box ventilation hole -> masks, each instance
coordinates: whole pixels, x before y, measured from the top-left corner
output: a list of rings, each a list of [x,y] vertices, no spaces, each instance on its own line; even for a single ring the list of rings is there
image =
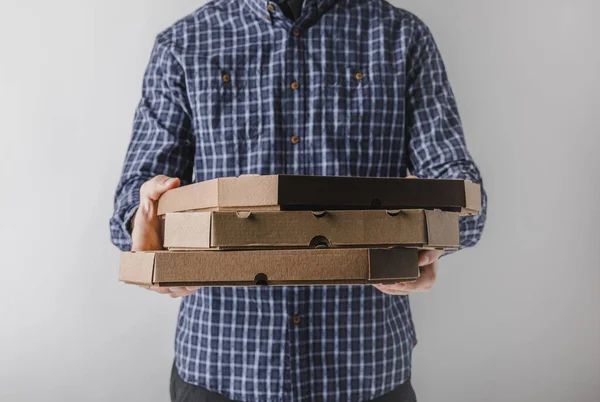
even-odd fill
[[[327,237],[323,236],[316,236],[309,242],[309,247],[315,249],[330,248],[330,243]]]
[[[266,274],[260,273],[255,276],[254,282],[256,286],[268,286],[268,278]]]

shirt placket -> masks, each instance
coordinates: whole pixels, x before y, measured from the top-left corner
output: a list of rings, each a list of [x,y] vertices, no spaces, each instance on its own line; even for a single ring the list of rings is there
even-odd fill
[[[289,136],[287,142],[290,156],[291,168],[291,174],[305,174],[306,164],[304,160],[306,139],[305,131],[306,113],[306,106],[308,91],[308,83],[306,79],[305,62],[306,54],[302,36],[303,32],[298,20],[294,22],[286,18],[284,29],[286,30],[286,62],[288,87],[286,91],[289,95],[289,100],[286,104],[286,126],[285,135]]]
[[[283,129],[281,135],[285,136],[284,141],[287,159],[285,171],[292,174],[308,174],[310,169],[305,159],[308,143],[306,126],[309,89],[308,75],[306,69],[306,60],[307,56],[304,27],[308,27],[308,19],[305,14],[295,21],[288,19],[275,3],[269,4],[274,29],[279,31],[278,36],[283,34],[284,58],[284,75],[282,92],[282,117]],[[302,361],[306,356],[304,341],[306,335],[303,330],[306,318],[306,292],[300,288],[290,287],[284,289],[288,318],[287,328],[288,340],[288,354],[284,360],[284,400],[299,400],[302,396],[302,384],[305,379],[306,362]],[[303,9],[303,14],[310,11]]]
[[[283,171],[288,174],[301,174],[305,172],[304,150],[305,124],[308,88],[306,81],[305,61],[306,53],[302,39],[301,20],[293,21],[286,17],[276,3],[268,3],[267,7],[273,28],[276,32],[276,36],[283,47],[283,76],[281,92],[281,113],[282,131],[276,134],[284,137],[282,142],[280,137],[277,142],[284,144],[284,152],[285,158]],[[300,379],[297,374],[299,367],[299,336],[298,331],[303,318],[298,308],[303,305],[296,287],[283,287],[283,297],[286,302],[287,324],[287,343],[285,350],[283,376],[283,401],[290,401],[298,400],[299,396],[298,382]]]
[[[286,161],[284,169],[287,174],[312,174],[312,169],[310,165],[313,161],[307,158],[311,153],[309,149],[311,145],[307,126],[310,89],[309,75],[307,69],[307,31],[314,21],[317,11],[315,0],[307,0],[301,16],[295,22],[285,16],[277,3],[267,3],[272,25],[277,37],[282,39],[284,63],[281,93],[282,117],[282,132],[277,134],[284,137]],[[308,288],[288,287],[283,289],[287,305],[287,354],[284,359],[284,400],[300,400],[308,390],[304,389],[309,382],[308,342]]]

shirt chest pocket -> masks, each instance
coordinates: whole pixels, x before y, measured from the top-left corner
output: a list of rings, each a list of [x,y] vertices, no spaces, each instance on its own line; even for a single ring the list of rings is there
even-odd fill
[[[256,140],[260,137],[264,129],[266,100],[268,93],[259,67],[237,66],[225,66],[209,65],[197,71],[197,77],[194,81],[194,90],[193,97],[196,105],[195,110],[197,125],[202,140],[223,144]]]
[[[323,121],[322,125],[326,127],[327,135],[344,136],[367,136],[371,133],[392,135],[395,128],[400,126],[400,122],[403,117],[404,103],[404,95],[403,84],[397,77],[397,73],[385,69],[375,64],[361,66],[343,67],[320,71],[316,74],[318,102],[320,107],[323,111]]]

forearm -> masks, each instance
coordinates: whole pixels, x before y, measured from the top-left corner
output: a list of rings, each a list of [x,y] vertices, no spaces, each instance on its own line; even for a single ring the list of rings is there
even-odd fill
[[[110,221],[111,242],[122,250],[129,250],[131,246],[131,220],[140,203],[140,189],[144,183],[160,175],[179,178],[182,185],[188,184],[192,177],[195,146],[189,107],[185,87],[185,73],[173,55],[169,45],[157,40],[145,75],[141,100],[136,111],[130,144],[126,156],[121,178],[117,187],[114,202],[114,213]]]
[[[470,180],[481,185],[482,211],[476,216],[460,217],[460,228],[461,248],[474,246],[481,237],[485,223],[487,210],[487,198],[480,172],[468,150],[458,109],[440,52],[430,32],[424,24],[415,20],[415,36],[409,61],[407,93],[407,131],[409,155],[407,166],[410,173],[422,178],[440,178]]]

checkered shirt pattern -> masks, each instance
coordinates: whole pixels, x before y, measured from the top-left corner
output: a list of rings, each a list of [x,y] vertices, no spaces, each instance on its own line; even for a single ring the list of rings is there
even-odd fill
[[[245,174],[281,174],[402,177],[409,173],[425,178],[469,179],[481,183],[481,176],[466,147],[458,111],[440,54],[428,28],[417,17],[382,0],[305,0],[302,15],[295,21],[286,18],[277,4],[262,0],[213,0],[158,35],[145,76],[141,100],[135,116],[133,133],[115,198],[115,211],[110,223],[112,242],[122,250],[130,250],[129,222],[137,207],[142,183],[157,175],[179,176],[184,184],[221,177]],[[177,370],[184,380],[240,401],[367,401],[389,392],[411,378],[411,354],[416,341],[408,297],[386,295],[371,286],[319,286],[313,287],[205,288],[182,300],[178,321],[175,346]],[[476,217],[461,217],[461,247],[472,246],[479,240],[485,220],[486,195],[483,191],[484,211]]]

